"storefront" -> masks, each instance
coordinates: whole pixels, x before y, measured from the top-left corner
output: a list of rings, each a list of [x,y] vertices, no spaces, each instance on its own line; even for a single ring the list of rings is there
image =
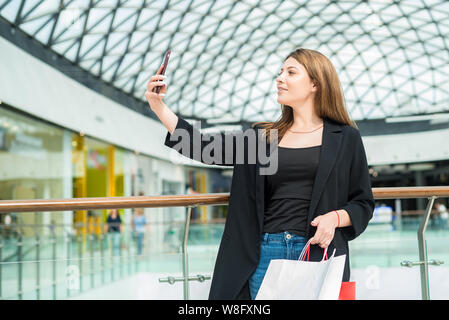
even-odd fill
[[[67,198],[183,194],[188,193],[189,184],[196,193],[229,192],[231,176],[223,176],[220,169],[200,168],[182,165],[174,161],[159,159],[114,145],[86,135],[81,132],[75,132],[32,116],[5,104],[0,104],[0,200],[29,199],[56,199]],[[58,236],[70,235],[80,235],[84,242],[89,234],[100,235],[109,210],[82,210],[82,211],[14,213],[0,215],[2,226],[1,234],[11,237],[17,237],[20,232],[24,237],[43,236],[49,237],[53,232]],[[153,252],[171,251],[179,247],[186,208],[180,207],[148,208],[144,211],[151,228],[151,238],[150,245]],[[225,218],[227,206],[200,206],[194,209],[192,220],[200,224],[206,224],[212,219]],[[129,225],[134,209],[120,209],[119,213],[125,225]],[[173,240],[169,248],[165,245],[167,237]],[[3,225],[8,220],[8,226]]]
[[[72,197],[72,178],[71,156],[72,150],[71,143],[73,134],[68,131],[8,109],[1,105],[0,110],[0,198],[4,200],[17,199],[55,199]],[[21,226],[16,230],[27,236],[33,235],[37,232],[48,235],[52,226],[66,224],[72,221],[71,213],[51,212],[33,213],[11,213],[12,223]]]
[[[78,197],[104,197],[150,195],[162,194],[168,180],[180,187],[175,191],[184,193],[185,176],[183,167],[164,160],[157,159],[125,149],[80,133],[74,132],[31,116],[6,105],[2,104],[0,108],[0,199],[6,200],[25,199],[56,199]],[[90,210],[86,211],[15,213],[10,215],[12,222],[24,236],[32,236],[36,233],[47,235],[53,230],[58,233],[95,234],[101,233],[101,225],[106,219],[108,210]],[[157,213],[149,219],[162,222],[167,219],[156,217],[163,214],[163,209],[145,209],[146,214]],[[130,221],[133,211],[129,209],[118,210],[125,223]],[[173,210],[177,213],[177,218],[183,218],[180,210]]]

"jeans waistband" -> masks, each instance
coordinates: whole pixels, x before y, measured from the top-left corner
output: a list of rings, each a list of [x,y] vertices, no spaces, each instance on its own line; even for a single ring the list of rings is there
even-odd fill
[[[305,237],[296,235],[287,231],[280,233],[263,233],[262,236],[262,241],[266,242],[269,241],[293,241],[297,242],[298,241],[302,241],[307,242],[307,240]]]

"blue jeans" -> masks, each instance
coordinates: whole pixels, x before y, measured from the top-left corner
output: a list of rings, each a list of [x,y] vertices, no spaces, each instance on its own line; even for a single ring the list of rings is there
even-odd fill
[[[137,255],[142,255],[143,248],[143,244],[145,233],[143,232],[138,232],[136,236],[137,238]]]
[[[121,233],[119,232],[113,232],[109,233],[109,235],[110,239],[111,237],[113,255],[118,256],[120,255],[121,239]]]
[[[259,263],[255,271],[251,276],[249,280],[249,285],[251,297],[254,300],[258,292],[268,267],[271,260],[274,259],[281,259],[298,260],[301,253],[307,241],[305,237],[292,234],[286,231],[286,232],[274,234],[264,233],[262,234]]]

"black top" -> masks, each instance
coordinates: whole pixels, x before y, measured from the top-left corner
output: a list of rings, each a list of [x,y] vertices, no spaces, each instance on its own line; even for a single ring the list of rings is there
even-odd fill
[[[278,147],[278,171],[273,175],[265,175],[265,181],[266,191],[268,195],[269,202],[265,204],[264,223],[263,232],[272,233],[277,233],[288,231],[300,236],[305,236],[308,211],[316,172],[318,167],[321,145],[303,148],[292,148]]]
[[[118,213],[115,219],[111,216],[113,215],[108,215],[107,221],[108,227],[108,233],[119,232],[120,232],[120,226],[121,222],[122,222],[119,214]]]

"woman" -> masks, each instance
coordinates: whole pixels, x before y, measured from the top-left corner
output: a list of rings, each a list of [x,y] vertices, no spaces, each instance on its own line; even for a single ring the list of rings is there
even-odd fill
[[[109,235],[111,239],[113,251],[114,256],[119,256],[120,254],[120,250],[121,232],[123,231],[123,227],[120,215],[118,213],[117,209],[111,209],[104,227],[104,233]]]
[[[227,219],[214,270],[209,299],[254,299],[271,259],[297,259],[307,240],[311,238],[310,261],[321,261],[324,248],[337,249],[336,255],[347,254],[343,281],[350,281],[348,242],[363,232],[372,216],[374,204],[365,152],[360,134],[356,127],[347,114],[339,80],[332,63],[323,55],[316,51],[300,48],[290,53],[285,60],[276,81],[278,89],[277,100],[282,106],[282,115],[277,121],[254,124],[253,130],[264,130],[262,135],[257,134],[258,141],[278,148],[278,169],[276,173],[264,176],[260,174],[261,162],[237,164],[234,149],[232,161],[225,164],[234,166]],[[173,148],[178,142],[171,139],[176,130],[185,131],[192,137],[200,134],[189,123],[175,115],[162,101],[167,89],[159,68],[158,74],[150,78],[145,95],[150,106],[168,130],[165,144]],[[270,142],[270,130],[278,133],[278,138]],[[154,86],[163,86],[160,95],[152,92]],[[193,153],[177,151],[193,159]],[[201,150],[209,144],[201,141]],[[205,162],[202,157],[195,159]],[[225,141],[223,133],[220,141]]]

